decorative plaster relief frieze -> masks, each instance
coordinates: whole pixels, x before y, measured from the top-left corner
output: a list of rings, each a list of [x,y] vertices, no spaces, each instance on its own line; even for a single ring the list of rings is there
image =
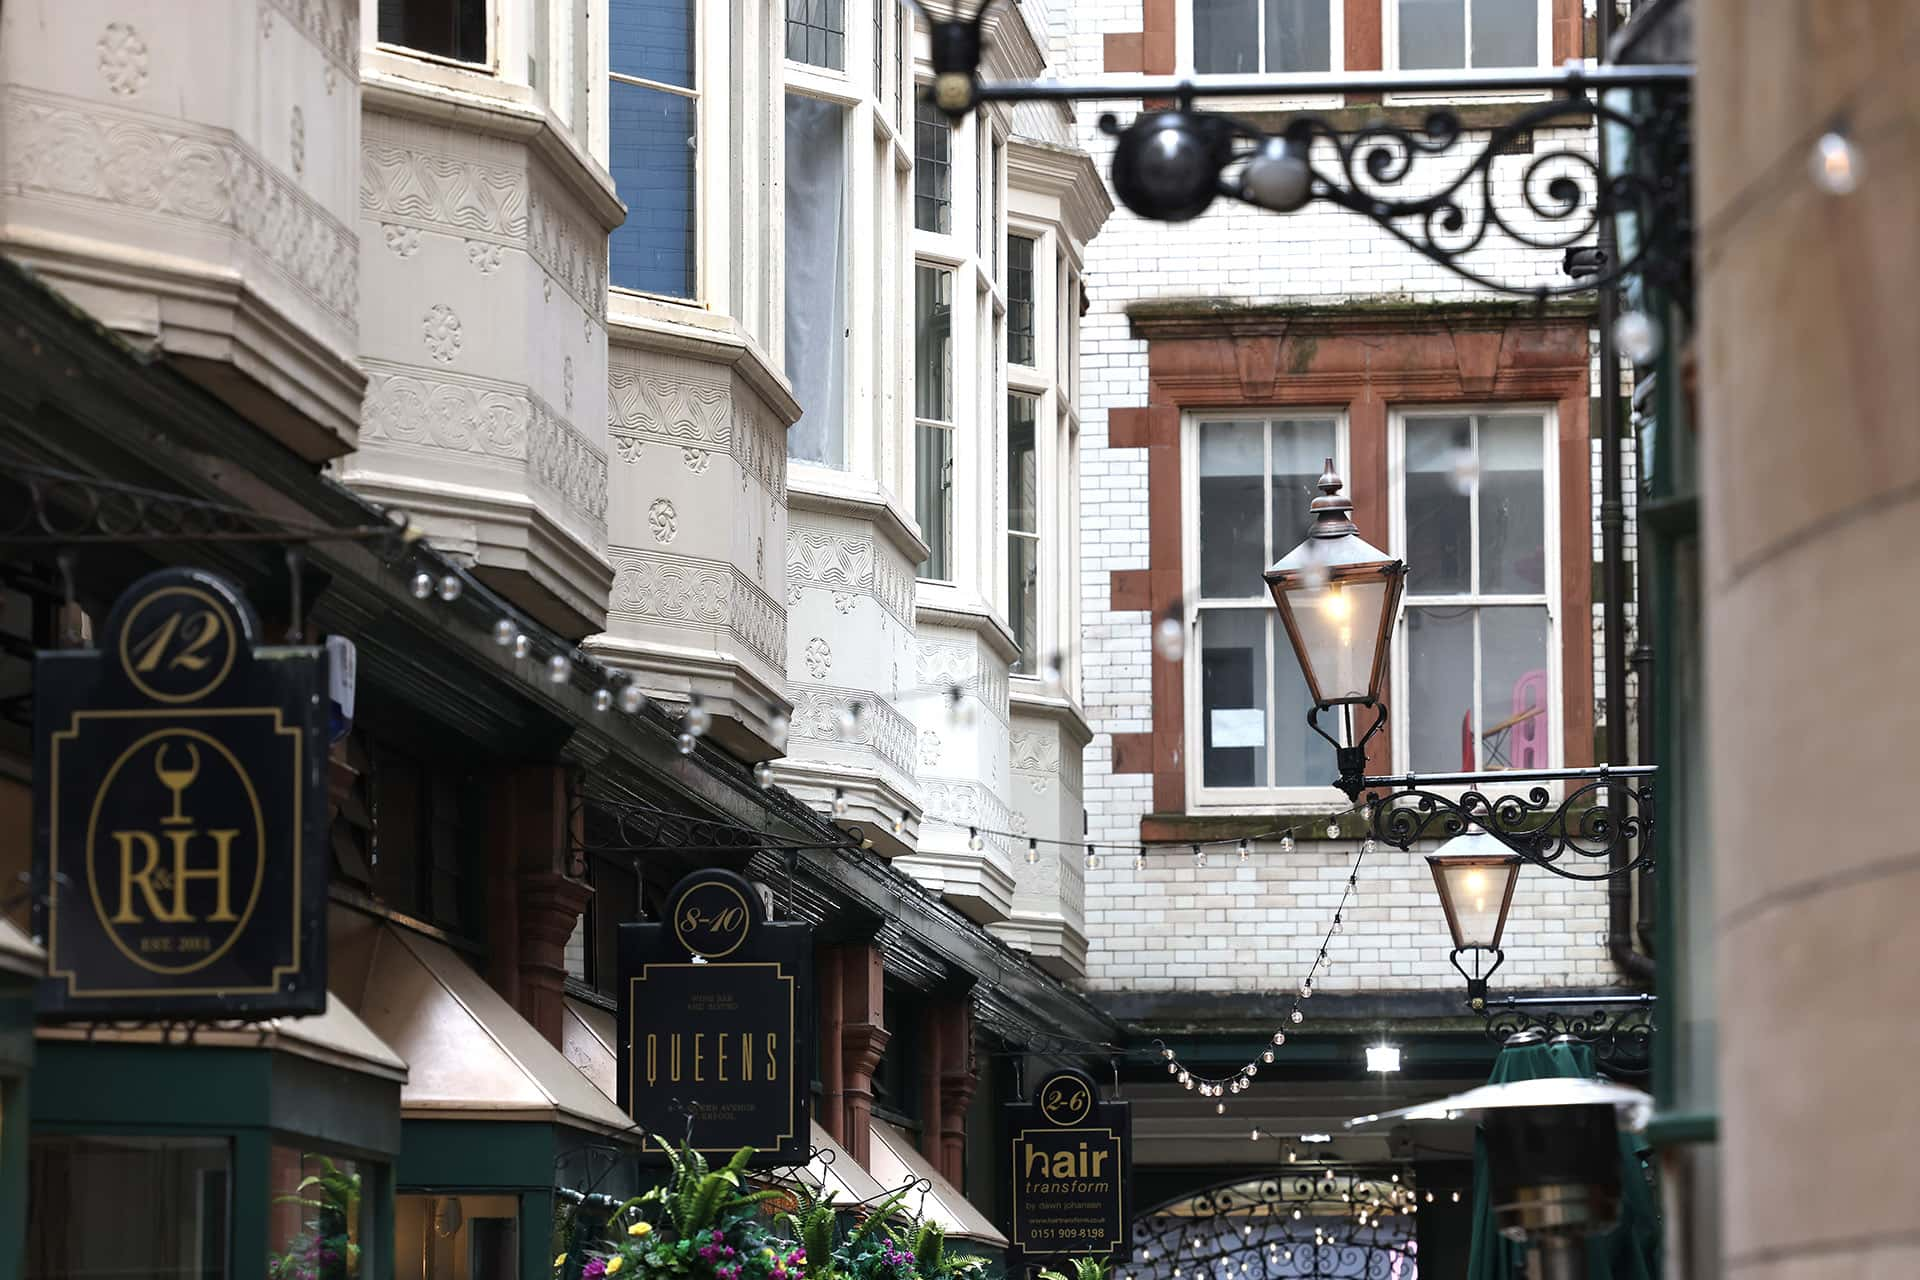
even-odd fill
[[[1014,731],[1010,740],[1010,765],[1015,772],[1057,773],[1059,765],[1059,751],[1057,735],[1047,731],[1029,732]]]
[[[903,626],[911,627],[913,582],[870,533],[796,527],[789,530],[787,559],[790,596],[809,586],[846,589],[835,592],[835,605],[846,613],[852,605],[840,606],[841,597],[849,591],[870,595]]]
[[[1003,723],[1009,719],[1009,689],[1007,672],[998,662],[982,662],[978,646],[970,643],[949,643],[921,638],[917,658],[917,681],[922,687],[942,689],[958,684],[965,692],[974,693],[982,704]]]
[[[832,656],[831,647],[824,637],[816,636],[809,639],[805,648],[804,657],[809,674],[816,680],[825,680],[832,672]]]
[[[534,412],[529,421],[527,452],[529,468],[534,480],[562,499],[568,507],[587,517],[596,529],[604,529],[608,503],[608,463],[603,453],[561,416],[537,396],[528,395]]]
[[[403,366],[384,367],[377,361],[362,361],[369,375],[361,431],[368,442],[405,444],[519,460],[526,456],[528,424],[532,414],[531,399],[523,389],[450,375],[440,378],[426,377]]]
[[[592,321],[605,322],[607,299],[607,234],[572,202],[554,194],[538,174],[527,189],[526,250],[531,257],[576,300]]]
[[[615,573],[610,602],[611,617],[708,631],[723,627],[776,669],[783,668],[786,643],[784,610],[761,592],[735,567],[726,563],[635,548],[613,547],[608,551]]]
[[[293,172],[297,177],[304,176],[306,131],[303,110],[298,104],[291,108],[290,135],[290,156]]]
[[[449,230],[473,239],[491,239],[510,244],[524,244],[528,227],[527,194],[524,174],[511,168],[416,149],[380,138],[367,138],[362,147],[360,206],[363,212],[381,220],[409,222],[427,229]]]
[[[1003,800],[984,784],[973,781],[933,781],[922,782],[923,806],[923,823],[939,823],[951,826],[979,828],[982,840],[990,848],[1006,854],[1011,844],[1006,836],[993,833],[1009,831],[1013,828],[1012,812]]]
[[[492,242],[469,239],[465,241],[466,255],[470,263],[476,267],[483,276],[491,275],[498,270],[504,259],[504,246]]]
[[[828,687],[819,689],[795,689],[788,691],[794,706],[790,719],[792,737],[840,746],[868,747],[876,758],[896,772],[898,782],[904,784],[912,780],[918,731],[912,722],[888,702],[876,700],[871,691]],[[853,701],[862,702],[862,710],[850,734],[842,734],[840,722],[841,712]]]
[[[655,541],[662,544],[670,544],[677,535],[677,512],[672,502],[664,497],[654,500],[649,509],[648,526]]]
[[[359,30],[359,8],[357,0],[260,0],[262,33],[271,38],[271,12],[277,11],[324,53],[330,62],[351,76],[358,76]]]
[[[126,22],[109,22],[96,43],[99,72],[110,91],[117,96],[130,97],[138,94],[147,82],[149,71],[149,52],[146,44],[135,28]]]
[[[388,248],[398,257],[404,259],[412,257],[420,248],[420,233],[418,228],[402,224],[390,223],[382,223],[383,239]]]
[[[749,478],[757,479],[779,505],[786,499],[786,444],[751,403],[736,400],[727,385],[623,364],[617,356],[610,363],[608,378],[608,429],[613,439],[652,438],[681,447],[690,471],[704,472],[692,456],[695,451],[727,452],[739,465],[743,486]],[[621,450],[622,461],[638,460],[637,446],[631,459]]]
[[[575,394],[575,374],[573,356],[569,355],[563,359],[562,376],[564,405],[570,415],[573,409]]]
[[[710,468],[712,455],[710,451],[693,448],[685,448],[681,451],[683,464],[686,470],[694,474],[705,474]]]
[[[327,313],[357,340],[359,270],[357,236],[227,130],[191,124],[12,86],[6,100],[6,185],[15,192],[109,205],[139,216],[218,227],[248,246],[283,279]]]

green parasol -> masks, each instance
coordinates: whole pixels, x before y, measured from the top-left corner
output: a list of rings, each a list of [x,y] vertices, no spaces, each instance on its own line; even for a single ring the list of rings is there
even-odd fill
[[[1589,1280],[1659,1280],[1661,1229],[1657,1198],[1643,1142],[1637,1134],[1622,1132],[1618,1139],[1622,1166],[1621,1204],[1618,1224],[1610,1231],[1589,1239],[1587,1246]],[[1526,1248],[1500,1236],[1490,1200],[1485,1136],[1477,1131],[1468,1280],[1518,1280],[1526,1275]],[[1488,1084],[1552,1077],[1596,1078],[1591,1048],[1565,1036],[1549,1044],[1537,1033],[1520,1033],[1497,1056]]]

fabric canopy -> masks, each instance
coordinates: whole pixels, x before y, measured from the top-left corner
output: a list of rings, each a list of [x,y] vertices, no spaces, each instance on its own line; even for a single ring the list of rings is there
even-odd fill
[[[1009,1242],[986,1217],[922,1155],[909,1134],[893,1125],[875,1120],[871,1126],[871,1173],[884,1186],[898,1189],[925,1180],[928,1187],[922,1204],[917,1196],[909,1195],[905,1207],[940,1225],[950,1237],[969,1240],[1004,1250]]]
[[[1588,1241],[1588,1276],[1593,1280],[1657,1280],[1660,1276],[1661,1225],[1652,1177],[1640,1135],[1623,1132],[1618,1137],[1622,1174],[1620,1223],[1611,1231]],[[1472,1232],[1467,1280],[1518,1280],[1525,1275],[1526,1248],[1499,1235],[1491,1198],[1485,1134],[1476,1132]],[[1590,1046],[1573,1043],[1511,1045],[1498,1054],[1488,1082],[1494,1084],[1550,1077],[1594,1078],[1597,1074]]]

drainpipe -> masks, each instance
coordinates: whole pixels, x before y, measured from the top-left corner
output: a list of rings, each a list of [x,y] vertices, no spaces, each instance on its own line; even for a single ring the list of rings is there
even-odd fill
[[[1603,641],[1605,654],[1606,756],[1608,764],[1629,764],[1627,712],[1627,658],[1624,610],[1627,582],[1624,549],[1625,521],[1621,457],[1622,429],[1619,364],[1614,335],[1618,309],[1617,293],[1609,286],[1598,290],[1598,346],[1602,427],[1601,506]],[[1616,848],[1609,863],[1615,874],[1608,881],[1608,953],[1620,976],[1640,986],[1651,982],[1655,971],[1651,961],[1634,948],[1633,883],[1622,871],[1630,860],[1627,848]],[[1614,0],[1599,0],[1596,9],[1596,36],[1600,58],[1606,58],[1613,33]],[[1597,242],[1603,262],[1612,264],[1618,252],[1611,220],[1599,220]],[[1602,182],[1610,172],[1606,131],[1602,126],[1597,133],[1597,163]],[[1626,816],[1624,802],[1616,792],[1610,800],[1614,830],[1619,830]]]
[[[1642,545],[1636,564],[1636,597],[1637,607],[1633,668],[1639,693],[1636,762],[1653,763],[1656,753],[1655,656],[1652,619],[1649,612],[1652,590],[1651,558]],[[1655,949],[1655,888],[1650,867],[1642,867],[1637,874],[1636,932],[1641,955],[1652,957]],[[1655,855],[1661,851],[1655,843]],[[1637,442],[1639,433],[1637,428],[1634,437]]]

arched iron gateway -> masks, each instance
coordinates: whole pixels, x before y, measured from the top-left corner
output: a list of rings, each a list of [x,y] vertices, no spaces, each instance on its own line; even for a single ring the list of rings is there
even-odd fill
[[[1234,1179],[1172,1200],[1137,1215],[1131,1227],[1132,1250],[1127,1265],[1115,1268],[1122,1280],[1415,1280],[1418,1274],[1415,1234],[1420,1197],[1403,1169],[1305,1167],[1270,1176]]]

